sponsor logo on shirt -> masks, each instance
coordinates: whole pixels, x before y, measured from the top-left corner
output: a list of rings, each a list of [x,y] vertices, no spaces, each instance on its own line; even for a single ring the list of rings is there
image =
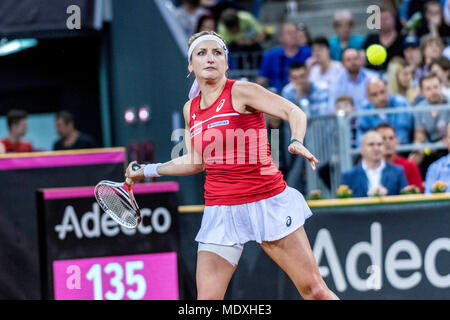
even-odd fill
[[[208,125],[207,127],[208,129],[211,128],[224,125],[228,125],[229,124],[229,120],[222,120],[224,121],[220,121],[209,124]]]
[[[220,103],[216,109],[216,112],[219,112],[223,106],[225,102],[225,99],[222,99],[220,102]]]

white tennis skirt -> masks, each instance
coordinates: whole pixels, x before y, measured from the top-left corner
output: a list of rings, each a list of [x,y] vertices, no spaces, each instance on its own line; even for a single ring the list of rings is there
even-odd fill
[[[263,241],[274,241],[282,238],[293,232],[304,224],[305,220],[310,217],[312,213],[303,196],[299,191],[291,187],[287,186],[284,191],[279,194],[269,198],[253,202],[236,205],[223,205],[205,206],[200,229],[195,239],[198,242],[225,245],[229,246],[243,244],[249,241],[256,241],[260,243]]]

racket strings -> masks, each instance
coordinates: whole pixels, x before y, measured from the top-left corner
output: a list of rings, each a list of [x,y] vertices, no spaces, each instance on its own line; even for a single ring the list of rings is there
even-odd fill
[[[118,220],[127,225],[132,226],[136,226],[138,222],[138,219],[135,211],[131,205],[129,197],[127,193],[122,189],[118,187],[114,187],[106,185],[100,185],[97,190],[98,195],[102,203],[106,208],[109,212],[109,214],[114,215]]]

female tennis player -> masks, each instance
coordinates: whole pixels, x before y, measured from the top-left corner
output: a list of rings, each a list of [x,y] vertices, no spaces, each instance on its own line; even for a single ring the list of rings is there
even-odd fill
[[[307,158],[313,170],[319,161],[302,145],[306,127],[306,117],[300,108],[283,98],[254,83],[230,80],[226,78],[228,50],[221,37],[213,31],[205,31],[194,35],[189,39],[188,70],[194,73],[196,79],[190,93],[190,99],[184,106],[183,110],[186,126],[185,142],[188,150],[187,154],[165,163],[147,164],[137,171],[131,170],[132,161],[124,174],[135,183],[145,177],[172,176],[183,176],[199,173],[206,169],[205,194],[205,207],[200,229],[196,237],[198,248],[196,279],[198,299],[223,299],[228,285],[240,259],[244,244],[248,241],[257,241],[263,249],[288,275],[304,299],[337,299],[336,295],[328,289],[321,276],[303,226],[305,219],[313,215],[300,192],[286,185],[282,175],[270,157],[264,113],[289,122],[292,134],[288,152]]]

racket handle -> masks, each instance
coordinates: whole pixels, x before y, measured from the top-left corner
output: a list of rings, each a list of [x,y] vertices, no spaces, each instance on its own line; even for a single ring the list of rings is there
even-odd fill
[[[135,171],[139,170],[141,167],[139,164],[135,163],[132,165],[132,170]]]
[[[128,178],[127,177],[124,184],[130,192],[131,189],[132,187],[132,180],[131,180]]]
[[[128,191],[131,191],[133,182],[132,181],[131,179],[127,178],[126,179],[124,184],[128,189]],[[135,163],[134,163],[131,168],[134,171],[136,171],[140,169],[142,167],[139,164]]]

